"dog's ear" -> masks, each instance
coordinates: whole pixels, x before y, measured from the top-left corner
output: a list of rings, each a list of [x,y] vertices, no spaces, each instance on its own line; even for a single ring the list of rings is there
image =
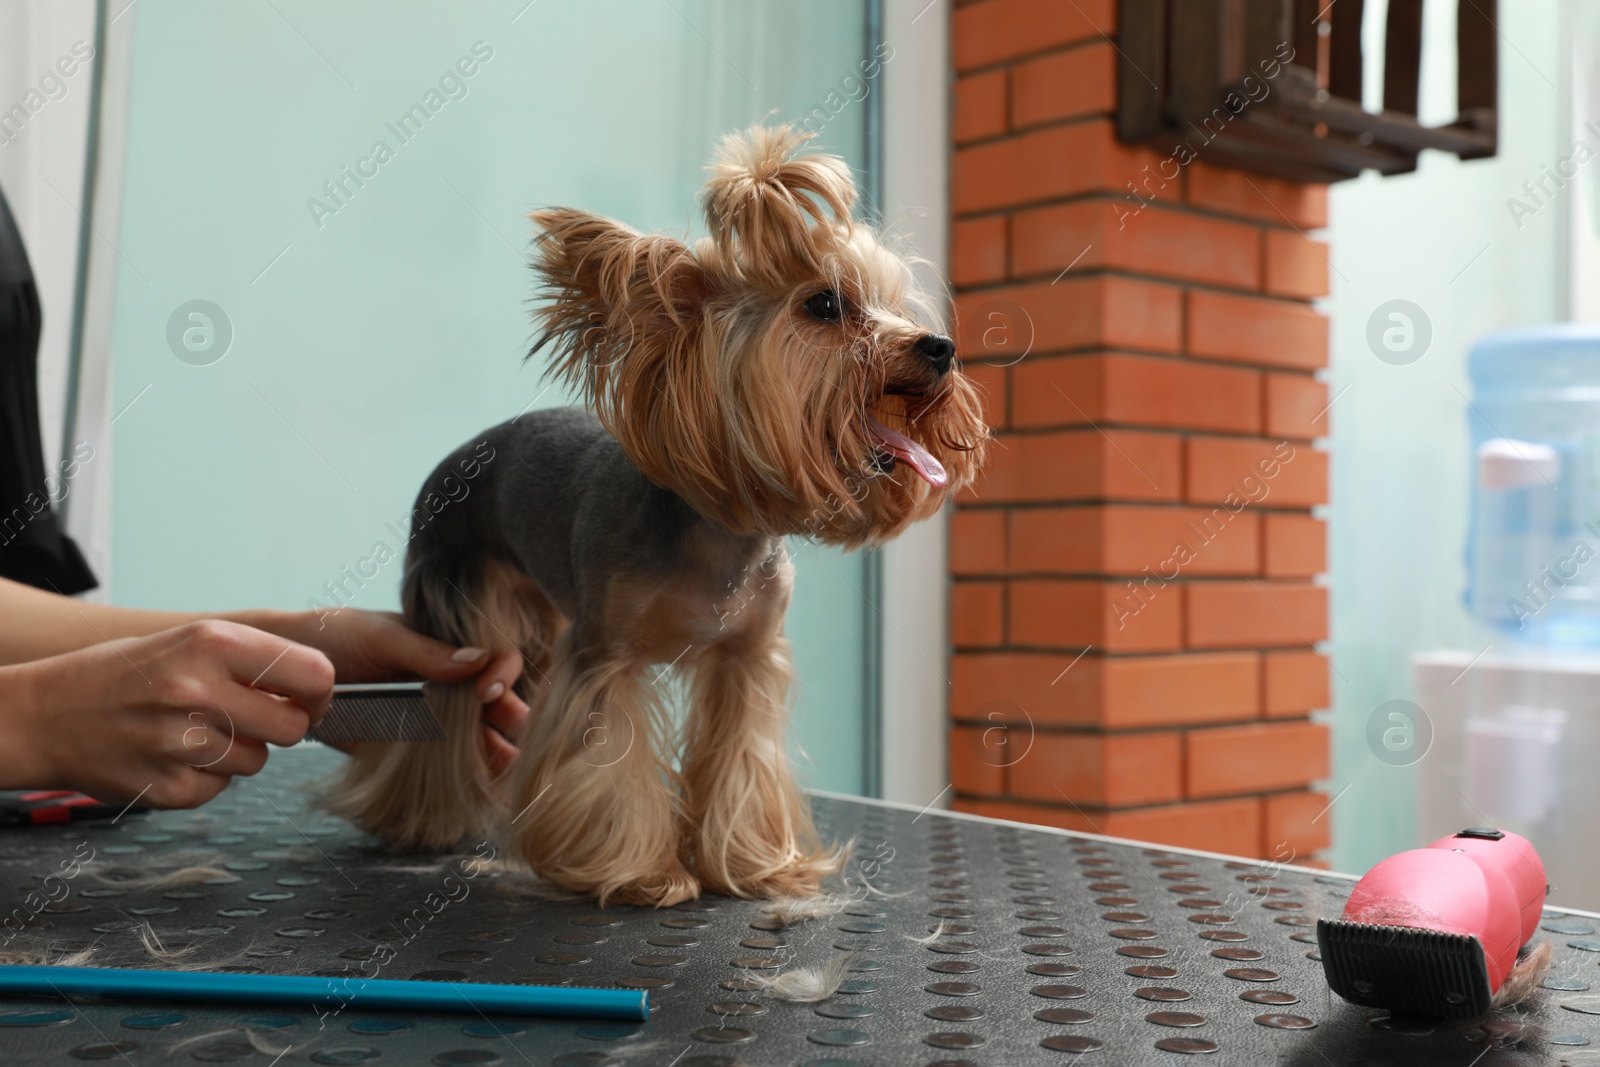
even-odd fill
[[[743,271],[781,283],[792,280],[797,270],[820,271],[822,257],[835,246],[839,234],[849,232],[857,188],[848,165],[840,157],[818,153],[796,155],[812,134],[786,126],[755,126],[743,133],[727,135],[720,141],[702,201],[708,227],[716,246]]]
[[[547,373],[580,391],[605,419],[633,378],[652,375],[696,340],[701,327],[700,314],[712,288],[711,276],[684,243],[666,235],[643,235],[614,220],[565,207],[536,211],[530,216],[539,230],[532,265],[541,285],[536,295],[546,301],[536,314],[544,326],[529,355],[549,347],[553,357]]]

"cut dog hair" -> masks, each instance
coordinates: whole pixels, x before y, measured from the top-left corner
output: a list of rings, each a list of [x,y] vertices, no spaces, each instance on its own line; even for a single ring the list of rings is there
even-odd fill
[[[795,574],[784,543],[790,534],[849,548],[877,545],[932,514],[979,471],[988,438],[975,385],[958,369],[953,341],[912,317],[920,301],[909,265],[852,215],[857,187],[842,159],[800,151],[809,136],[788,127],[757,127],[722,141],[702,199],[709,236],[692,245],[571,208],[535,211],[540,333],[530,355],[548,352],[552,376],[580,392],[587,407],[532,411],[492,429],[444,461],[422,488],[426,498],[481,440],[495,451],[471,497],[441,512],[409,543],[402,598],[408,624],[450,644],[519,649],[526,665],[518,689],[532,710],[515,766],[494,782],[480,750],[480,707],[469,682],[432,697],[447,740],[432,745],[361,744],[331,798],[336,809],[395,846],[444,849],[473,834],[506,833],[515,854],[556,885],[605,900],[665,906],[709,891],[743,897],[814,895],[840,862],[839,851],[822,846],[788,763],[786,733],[793,676],[783,621]],[[688,699],[682,731],[673,730],[662,685],[668,668],[684,680]]]

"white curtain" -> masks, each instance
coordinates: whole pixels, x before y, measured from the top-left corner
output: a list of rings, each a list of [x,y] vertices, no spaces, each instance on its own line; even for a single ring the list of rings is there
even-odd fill
[[[1600,322],[1600,158],[1593,154],[1600,151],[1600,0],[1572,0],[1573,21],[1572,46],[1572,143],[1565,154],[1572,162],[1555,161],[1556,168],[1578,172],[1571,209],[1571,318],[1577,321]]]
[[[79,57],[92,53],[94,0],[14,0],[0,6],[0,183],[25,239],[40,292],[44,318],[40,357],[41,409],[46,461],[53,468],[60,452],[67,357],[72,310],[91,70]]]
[[[109,332],[116,253],[106,239],[118,231],[123,133],[126,122],[125,64],[95,53],[95,0],[10,0],[0,7],[0,181],[27,246],[43,310],[39,365],[41,428],[47,469],[54,469],[62,453],[68,420],[69,359],[80,234],[86,216],[93,219],[88,255],[85,325],[72,447],[92,446],[94,459],[83,466],[62,506],[66,530],[77,542],[102,585],[89,599],[104,599],[110,564],[110,367]],[[95,204],[87,203],[84,179],[94,74],[107,62]],[[134,18],[129,0],[111,0],[107,52],[124,56]]]

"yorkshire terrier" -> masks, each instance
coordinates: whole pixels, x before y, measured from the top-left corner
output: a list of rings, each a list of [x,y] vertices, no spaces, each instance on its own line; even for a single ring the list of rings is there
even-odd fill
[[[665,907],[708,891],[742,897],[814,895],[842,858],[821,844],[789,765],[785,741],[793,668],[782,625],[794,578],[784,539],[791,534],[849,548],[876,545],[931,514],[979,471],[988,437],[975,385],[958,370],[952,339],[912,318],[921,301],[908,264],[851,214],[858,193],[848,166],[836,156],[798,153],[810,136],[788,127],[760,127],[722,139],[702,200],[709,236],[692,245],[568,207],[533,212],[541,330],[530,354],[550,352],[549,374],[579,391],[588,406],[528,412],[490,430],[446,459],[422,487],[424,499],[492,447],[471,494],[439,512],[409,543],[402,596],[407,622],[441,640],[491,649],[518,647],[526,665],[518,690],[533,709],[515,766],[495,783],[480,750],[478,709],[469,684],[432,695],[447,742],[360,745],[335,793],[335,808],[394,845],[438,849],[498,828],[535,872],[561,887],[608,900]],[[682,731],[673,729],[661,685],[669,670],[688,684]]]

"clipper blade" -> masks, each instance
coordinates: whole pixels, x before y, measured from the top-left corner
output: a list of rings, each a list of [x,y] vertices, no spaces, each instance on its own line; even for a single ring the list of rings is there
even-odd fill
[[[1387,1009],[1395,1013],[1443,1019],[1471,1019],[1490,1010],[1492,993],[1482,945],[1475,937],[1416,928],[1385,926],[1322,919],[1317,924],[1318,941],[1328,985],[1342,998],[1357,1005]]]

